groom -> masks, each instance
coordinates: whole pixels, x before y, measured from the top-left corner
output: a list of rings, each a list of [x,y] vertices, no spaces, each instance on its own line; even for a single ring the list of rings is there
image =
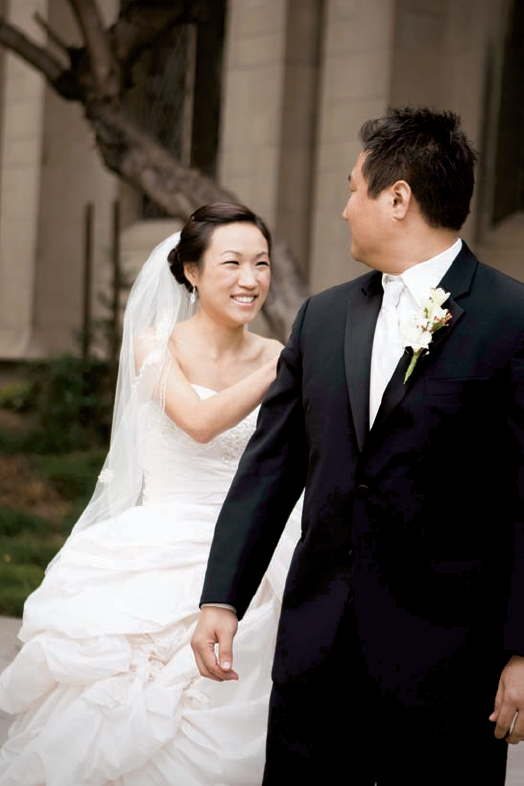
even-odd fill
[[[349,178],[350,196],[343,215],[351,230],[353,257],[373,269],[366,275],[312,297],[302,306],[260,414],[258,427],[245,452],[217,524],[202,596],[203,607],[192,644],[201,673],[218,681],[238,678],[232,667],[232,639],[266,569],[289,514],[304,488],[303,532],[292,559],[284,595],[274,664],[264,785],[279,786],[284,783],[349,784],[353,786],[504,785],[507,744],[524,739],[524,469],[524,286],[480,263],[457,235],[468,214],[473,187],[475,156],[453,113],[408,108],[389,111],[385,117],[365,123],[361,130],[362,149]],[[424,305],[437,316],[426,331],[419,326]]]

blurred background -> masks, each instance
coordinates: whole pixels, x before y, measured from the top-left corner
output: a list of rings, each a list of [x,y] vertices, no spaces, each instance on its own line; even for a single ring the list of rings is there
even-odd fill
[[[178,228],[196,207],[217,198],[237,198],[265,217],[277,239],[274,261],[274,298],[254,329],[284,338],[304,296],[362,273],[365,269],[350,258],[348,230],[340,215],[347,199],[347,177],[359,151],[358,130],[364,120],[382,115],[388,105],[417,104],[457,111],[480,156],[472,212],[461,235],[484,261],[517,278],[524,279],[524,3],[519,0],[119,0],[0,0],[0,615],[20,616],[25,596],[40,583],[44,570],[89,498],[107,446],[122,312],[129,286],[153,246]]]

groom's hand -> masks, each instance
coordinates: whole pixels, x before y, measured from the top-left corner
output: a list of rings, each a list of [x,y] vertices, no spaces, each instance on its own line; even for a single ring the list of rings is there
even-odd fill
[[[507,743],[516,744],[524,739],[524,657],[514,655],[502,671],[495,700],[495,708],[489,719],[496,723],[495,736],[500,739],[506,738]]]
[[[220,607],[206,606],[201,609],[199,620],[191,640],[191,644],[198,669],[202,676],[218,681],[238,680],[238,674],[232,669],[233,659],[233,639],[237,631],[238,625],[237,617],[234,611]],[[214,649],[218,643],[218,655]]]

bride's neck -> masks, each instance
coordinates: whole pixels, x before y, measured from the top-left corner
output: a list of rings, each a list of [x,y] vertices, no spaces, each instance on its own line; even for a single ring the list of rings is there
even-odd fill
[[[198,332],[200,337],[209,349],[210,353],[217,357],[226,354],[234,353],[240,350],[245,341],[247,330],[247,325],[229,325],[218,322],[204,312],[200,311],[193,317],[194,325]]]

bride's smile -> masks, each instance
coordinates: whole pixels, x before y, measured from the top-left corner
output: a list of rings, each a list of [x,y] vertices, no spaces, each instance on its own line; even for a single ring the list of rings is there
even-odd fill
[[[186,265],[186,275],[198,292],[200,312],[214,321],[233,327],[240,327],[251,321],[259,311],[266,299],[269,289],[271,276],[268,244],[261,231],[253,224],[237,222],[218,227],[214,230],[207,249],[198,268],[191,265]]]

